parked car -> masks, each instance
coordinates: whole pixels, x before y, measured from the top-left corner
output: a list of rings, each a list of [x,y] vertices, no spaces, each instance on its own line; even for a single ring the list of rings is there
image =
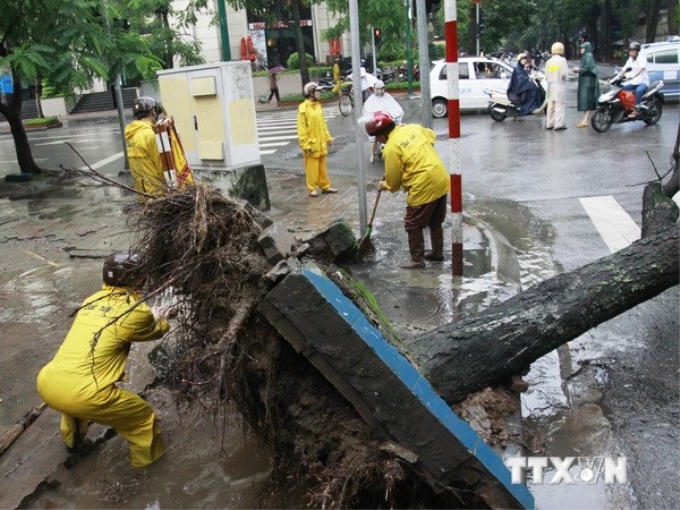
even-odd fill
[[[459,93],[460,111],[485,109],[488,107],[489,101],[488,95],[484,93],[484,89],[507,89],[513,69],[510,65],[495,59],[480,57],[464,57],[459,59]],[[438,60],[433,62],[433,66],[430,73],[430,87],[432,102],[432,110],[434,117],[439,118],[445,117],[448,113],[447,69],[445,60]]]
[[[680,100],[680,41],[673,42],[642,44],[642,51],[646,54],[647,62],[647,67],[650,83],[659,80],[663,80],[664,84],[661,90],[666,100]]]

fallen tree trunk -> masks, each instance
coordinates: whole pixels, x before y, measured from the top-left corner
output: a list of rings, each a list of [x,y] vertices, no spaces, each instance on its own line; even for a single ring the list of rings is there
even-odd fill
[[[453,403],[468,395],[523,371],[534,361],[592,328],[659,294],[665,290],[679,283],[679,229],[677,223],[652,237],[635,242],[627,248],[569,273],[561,274],[543,282],[502,303],[459,323],[446,325],[419,337],[414,343],[417,362],[432,384],[447,402]]]

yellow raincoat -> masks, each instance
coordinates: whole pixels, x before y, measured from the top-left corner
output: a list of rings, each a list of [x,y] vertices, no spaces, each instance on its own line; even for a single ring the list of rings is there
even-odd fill
[[[139,302],[140,296],[129,289],[104,285],[102,290],[86,299],[78,313],[70,330],[54,358],[40,372],[37,379],[38,392],[48,406],[63,413],[60,428],[63,440],[67,447],[74,448],[77,433],[84,437],[89,421],[113,427],[129,443],[132,466],[137,467],[147,465],[159,458],[166,450],[152,407],[137,394],[118,388],[116,384],[124,379],[126,362],[132,342],[153,340],[161,337],[169,330],[169,323],[163,319],[156,321],[149,307],[142,303],[128,313],[130,307]],[[97,332],[101,332],[93,351],[92,344]],[[122,315],[114,324],[108,324]]]
[[[324,118],[322,105],[318,102],[307,99],[298,106],[297,131],[299,143],[304,155],[307,189],[314,193],[317,186],[324,190],[331,188],[331,182],[327,174],[327,166],[326,157],[328,152],[327,145],[333,141]]]
[[[166,186],[161,159],[157,144],[152,122],[148,120],[143,119],[133,121],[125,127],[125,136],[127,143],[127,155],[136,190],[154,195],[162,194]],[[139,199],[143,201],[143,197],[138,195]]]
[[[433,131],[416,124],[406,124],[394,128],[389,135],[383,151],[383,155],[385,163],[385,182],[390,192],[397,192],[401,186],[408,192],[407,206],[417,206],[427,204],[435,201],[448,193],[450,189],[450,178],[434,147],[436,137]]]

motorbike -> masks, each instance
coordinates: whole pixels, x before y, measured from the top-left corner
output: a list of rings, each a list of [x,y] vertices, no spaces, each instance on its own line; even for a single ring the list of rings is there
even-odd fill
[[[321,77],[317,82],[319,86],[318,89],[322,92],[327,92],[331,90],[336,85],[330,77]]]
[[[508,97],[507,91],[498,89],[485,89],[483,92],[489,96],[489,105],[487,110],[493,120],[500,122],[504,121],[507,117],[511,117],[516,120],[520,117],[521,103],[518,101],[511,101]],[[547,105],[546,91],[542,73],[536,71],[531,74],[532,81],[538,86],[543,100],[541,106],[529,114],[535,114],[545,113]]]
[[[608,90],[599,96],[597,108],[592,117],[591,124],[596,131],[601,133],[605,132],[615,123],[620,123],[636,121],[642,121],[649,125],[654,125],[659,121],[663,113],[664,95],[660,90],[664,86],[664,82],[660,80],[651,83],[643,97],[637,115],[631,116],[635,109],[635,92],[622,89],[626,77],[618,77],[610,81]]]
[[[399,81],[406,81],[408,77],[407,74],[407,68],[406,63],[398,67],[399,75]],[[419,81],[420,77],[419,68],[418,64],[414,64],[412,68],[412,79],[415,81]]]

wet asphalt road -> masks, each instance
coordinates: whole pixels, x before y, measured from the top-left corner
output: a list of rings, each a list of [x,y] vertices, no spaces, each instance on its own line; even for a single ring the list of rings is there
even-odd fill
[[[466,213],[491,225],[511,246],[518,265],[500,280],[470,278],[455,286],[447,273],[451,264],[413,276],[393,267],[404,254],[405,238],[398,222],[403,209],[403,196],[388,196],[380,206],[374,239],[383,261],[356,270],[368,280],[409,289],[408,298],[426,303],[413,312],[396,303],[387,304],[393,319],[418,323],[424,328],[454,319],[462,307],[468,312],[559,272],[573,269],[611,253],[611,248],[589,215],[582,200],[611,196],[633,223],[640,224],[642,186],[655,175],[650,158],[661,172],[667,168],[680,118],[677,104],[668,106],[659,125],[650,128],[641,123],[614,126],[605,134],[574,127],[580,116],[571,105],[567,110],[568,130],[558,133],[543,130],[541,117],[496,123],[484,114],[463,115],[460,145]],[[631,490],[570,490],[548,485],[533,489],[541,508],[612,508],[623,506],[642,508],[679,508],[680,462],[678,405],[680,394],[678,382],[680,327],[678,323],[678,287],[583,335],[530,375],[532,390],[523,399],[525,418],[541,444],[540,455],[627,456]],[[304,194],[302,163],[294,143],[262,159],[269,174],[274,217],[302,233],[323,226],[329,218],[342,216],[358,228],[355,185],[357,168],[354,124],[351,118],[335,117],[328,122],[336,141],[329,159],[330,174],[342,193],[312,201]],[[44,166],[81,166],[78,157],[53,136],[75,137],[77,149],[88,162],[102,162],[100,170],[114,177],[120,170],[120,160],[106,161],[121,149],[115,119],[71,121],[67,130],[51,131],[49,141],[32,134],[35,158]],[[36,222],[23,221],[19,239],[45,235],[39,221],[56,220],[72,232],[64,235],[66,245],[88,237],[87,213],[100,217],[116,213],[131,197],[97,192],[89,207],[74,210],[72,205],[55,206],[48,195],[17,202],[4,197],[0,202],[0,225],[20,216],[37,213]],[[36,264],[35,257],[3,261],[3,285]],[[14,171],[8,136],[0,136],[0,174]],[[434,128],[440,138],[437,146],[444,159],[449,152],[446,120],[435,120]],[[27,246],[7,235],[7,228],[2,231],[0,251],[14,255]],[[380,164],[365,165],[371,201],[371,185],[381,177]],[[418,100],[404,101],[407,122],[418,119]],[[597,360],[597,376],[579,370],[584,360]],[[565,381],[575,372],[582,384],[569,386]],[[557,381],[544,375],[556,369],[561,376]],[[9,299],[19,286],[14,284],[2,297]],[[119,229],[112,227],[108,241],[118,235]],[[261,116],[282,115],[278,112],[260,112]],[[477,241],[474,231],[468,236],[471,244]],[[84,263],[96,275],[95,264]],[[21,377],[21,371],[13,370],[12,377]]]

